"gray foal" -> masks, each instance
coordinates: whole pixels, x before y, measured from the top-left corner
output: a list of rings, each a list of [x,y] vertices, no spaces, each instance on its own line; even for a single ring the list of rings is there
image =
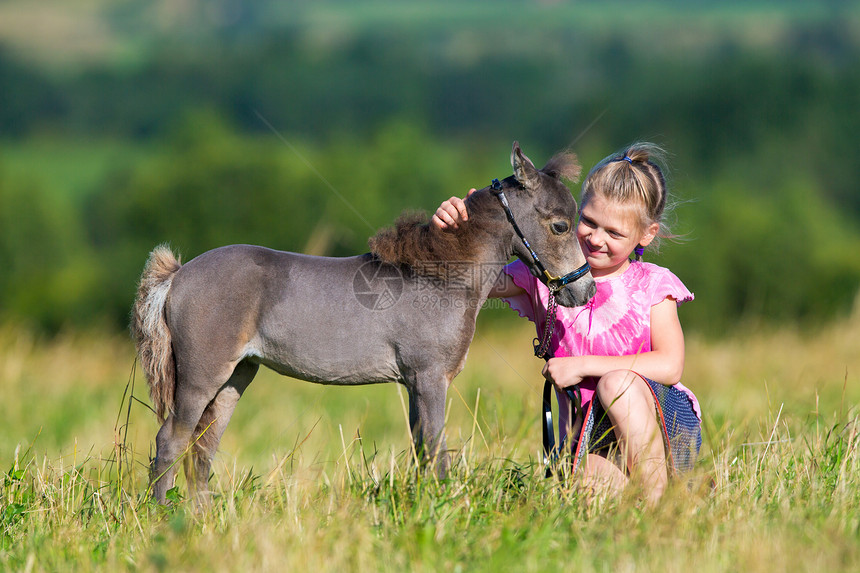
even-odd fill
[[[507,261],[517,255],[539,276],[539,267],[507,219],[498,197],[503,191],[521,231],[548,271],[561,274],[585,264],[574,234],[577,205],[561,178],[575,179],[580,171],[573,154],[559,154],[539,171],[514,142],[511,158],[514,174],[493,188],[483,188],[466,198],[469,220],[457,233],[446,233],[410,216],[370,238],[371,253],[345,258],[318,257],[247,245],[231,245],[205,252],[182,266],[167,246],[158,246],[151,254],[142,275],[134,307],[132,330],[158,416],[163,423],[156,437],[156,455],[151,468],[153,495],[161,503],[175,480],[177,462],[187,449],[192,453],[184,460],[190,490],[202,504],[209,501],[208,482],[212,459],[237,403],[262,364],[284,375],[322,384],[351,385],[392,382],[403,384],[408,391],[411,429],[417,451],[444,476],[448,463],[443,427],[447,387],[463,368],[475,328],[477,314]],[[594,281],[589,276],[557,288],[556,299],[564,306],[582,305],[594,294]]]

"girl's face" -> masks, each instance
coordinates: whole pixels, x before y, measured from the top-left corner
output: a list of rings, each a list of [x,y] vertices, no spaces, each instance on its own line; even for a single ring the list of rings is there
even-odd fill
[[[655,223],[644,230],[641,229],[639,212],[640,207],[634,204],[626,204],[608,200],[598,193],[594,193],[585,205],[581,208],[579,220],[576,231],[581,248],[590,266],[593,277],[611,277],[623,273],[629,265],[629,257],[637,245],[647,246],[653,239],[659,230],[659,224]]]

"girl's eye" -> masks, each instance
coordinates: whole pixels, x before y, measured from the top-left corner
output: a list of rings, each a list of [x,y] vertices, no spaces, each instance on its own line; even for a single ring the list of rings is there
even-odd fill
[[[551,227],[554,234],[560,235],[565,233],[569,230],[569,226],[567,222],[563,221],[559,221],[552,223]]]

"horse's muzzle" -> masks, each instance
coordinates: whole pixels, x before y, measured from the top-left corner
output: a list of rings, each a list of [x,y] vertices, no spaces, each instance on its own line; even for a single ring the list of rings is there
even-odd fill
[[[593,297],[596,292],[596,286],[593,278],[589,277],[583,277],[574,283],[570,283],[556,292],[555,295],[557,302],[562,306],[568,307],[583,306]]]

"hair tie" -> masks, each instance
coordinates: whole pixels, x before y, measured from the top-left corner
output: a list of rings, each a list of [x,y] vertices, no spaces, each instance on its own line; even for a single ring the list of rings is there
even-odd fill
[[[625,155],[623,158],[623,159],[632,165],[633,161],[629,156]]]
[[[637,245],[639,246],[635,247],[634,251],[638,258],[642,258],[642,257],[644,253],[645,247],[641,245]]]

